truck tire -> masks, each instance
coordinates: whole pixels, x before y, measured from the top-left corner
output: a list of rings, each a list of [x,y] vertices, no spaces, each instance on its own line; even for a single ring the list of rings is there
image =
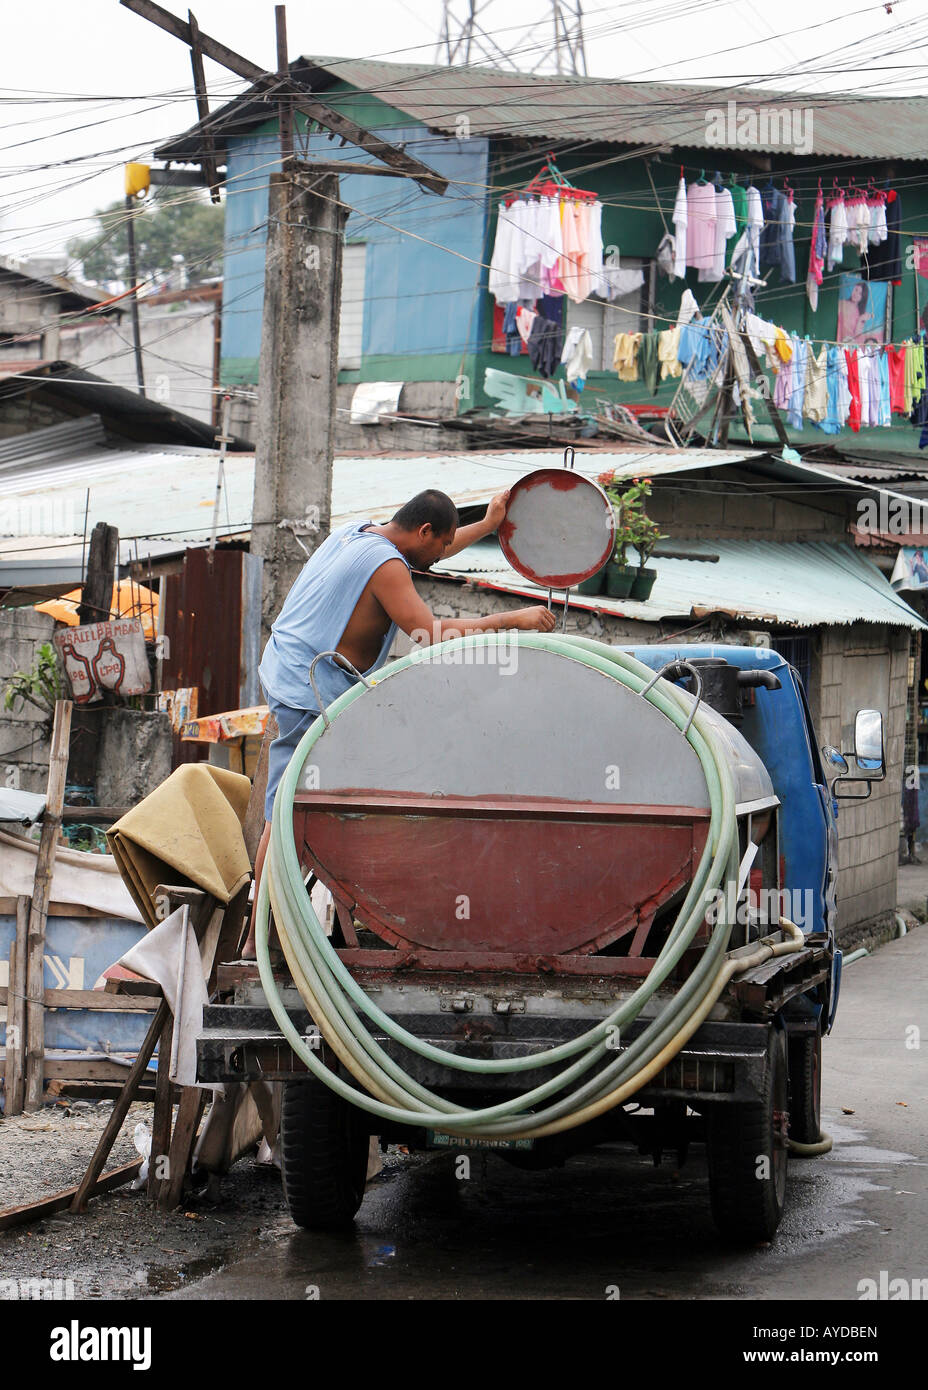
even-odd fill
[[[364,1114],[316,1078],[285,1083],[281,1111],[281,1163],[284,1193],[292,1219],[298,1226],[311,1230],[331,1230],[350,1224],[359,1209],[365,1192],[369,1147],[369,1134]]]
[[[799,1035],[789,1041],[789,1076],[790,1088],[789,1111],[789,1138],[802,1144],[817,1144],[821,1137],[821,1057],[822,1039],[820,1026],[812,1033]]]
[[[788,1071],[786,1042],[782,1030],[772,1027],[768,1043],[766,1072],[761,1102],[717,1104],[707,1112],[707,1152],[712,1213],[717,1228],[726,1240],[740,1244],[750,1244],[773,1239],[784,1209],[787,1171]]]

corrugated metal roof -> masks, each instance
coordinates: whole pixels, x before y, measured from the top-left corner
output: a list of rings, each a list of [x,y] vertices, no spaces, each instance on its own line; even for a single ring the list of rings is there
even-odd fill
[[[686,540],[686,551],[719,556],[717,563],[657,558],[652,562],[658,576],[648,602],[578,595],[570,604],[642,621],[656,622],[666,618],[702,618],[718,612],[747,623],[768,622],[799,627],[866,622],[928,629],[928,625],[897,595],[877,567],[850,546],[820,542],[741,541],[724,539],[703,542]],[[495,541],[484,541],[435,566],[434,570],[535,599],[546,599],[546,592],[524,579],[506,563]]]
[[[97,304],[104,292],[98,288],[84,285],[65,276],[56,274],[37,274],[28,265],[11,258],[0,256],[0,275],[14,276],[22,280],[30,282],[45,290],[52,289],[64,297],[65,303],[62,307],[78,310],[83,310],[89,305]],[[125,311],[121,305],[119,312]]]
[[[744,139],[709,140],[706,115],[733,101],[740,107],[795,112],[801,128],[784,141],[774,128],[750,143],[753,151],[791,154],[801,142],[801,154],[924,161],[928,98],[863,97],[850,93],[821,93],[638,82],[592,77],[548,76],[504,71],[484,66],[441,66],[346,58],[306,56],[291,63],[291,71],[319,94],[341,80],[441,132],[457,136],[462,115],[467,117],[471,136],[512,136],[549,142],[588,141],[593,144],[730,149],[743,148]],[[208,128],[222,139],[223,130],[237,134],[268,117],[268,105],[257,103],[246,94],[210,115]],[[202,151],[198,125],[155,150],[157,158],[191,161]],[[333,110],[352,97],[328,96]]]
[[[28,466],[30,460],[50,460],[57,457],[73,458],[83,449],[104,444],[105,432],[102,418],[97,415],[87,415],[51,426],[26,432],[0,441],[0,473],[14,471],[19,473]]]

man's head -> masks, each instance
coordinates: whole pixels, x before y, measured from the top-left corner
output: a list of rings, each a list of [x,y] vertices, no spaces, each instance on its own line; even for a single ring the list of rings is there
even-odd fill
[[[427,569],[441,557],[454,538],[458,522],[458,514],[455,505],[447,495],[435,489],[428,489],[418,494],[400,508],[391,520],[390,526],[402,533],[393,539],[397,547],[416,568]]]

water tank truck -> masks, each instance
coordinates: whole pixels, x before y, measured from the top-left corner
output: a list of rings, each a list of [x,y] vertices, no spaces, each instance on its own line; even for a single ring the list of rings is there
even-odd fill
[[[412,1148],[489,1149],[525,1170],[563,1163],[579,1152],[621,1141],[682,1162],[691,1142],[706,1145],[712,1214],[723,1236],[738,1243],[772,1239],[784,1209],[788,1157],[827,1149],[820,1122],[822,1040],[835,1020],[842,957],[835,943],[838,794],[867,795],[867,782],[884,774],[881,714],[860,710],[852,753],[818,749],[800,678],[784,658],[770,649],[709,644],[616,647],[566,634],[473,635],[412,652],[355,684],[323,712],[304,738],[281,782],[258,903],[258,972],[226,973],[227,997],[207,1009],[197,1054],[201,1081],[284,1081],[281,1140],[284,1185],[291,1215],[299,1226],[323,1230],[351,1221],[363,1200],[371,1135]],[[315,883],[330,890],[333,909],[328,927],[313,906]],[[287,967],[272,967],[267,940],[272,916]]]

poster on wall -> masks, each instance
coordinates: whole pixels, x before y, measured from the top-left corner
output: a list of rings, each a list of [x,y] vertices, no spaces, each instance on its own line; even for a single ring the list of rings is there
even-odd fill
[[[891,578],[891,585],[898,590],[928,590],[928,547],[901,546],[898,551],[896,562]]]
[[[839,294],[836,338],[839,343],[854,343],[859,345],[890,342],[891,336],[891,287],[888,281],[868,281],[855,272],[842,272],[839,277]]]
[[[53,640],[63,666],[76,704],[86,704],[101,700],[105,690],[124,696],[146,693],[152,688],[141,619],[125,618],[68,628],[55,632]]]

